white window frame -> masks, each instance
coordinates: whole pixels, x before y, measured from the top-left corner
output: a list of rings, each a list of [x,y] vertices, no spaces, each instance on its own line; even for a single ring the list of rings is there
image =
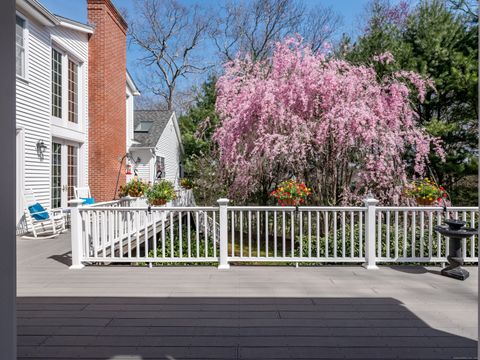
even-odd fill
[[[84,110],[86,105],[84,102],[85,86],[86,85],[84,79],[85,63],[77,56],[73,52],[68,50],[64,45],[56,41],[52,40],[51,48],[61,53],[62,55],[62,100],[61,104],[62,108],[62,118],[55,117],[51,112],[52,123],[61,128],[73,130],[80,132],[86,131],[85,126]],[[68,70],[69,60],[74,62],[77,66],[77,103],[78,118],[77,124],[68,120],[68,106],[69,96],[68,85],[69,77]],[[50,81],[53,82],[53,75],[51,70],[50,73]],[[52,100],[50,100],[50,109],[52,106]]]
[[[23,44],[24,50],[24,64],[23,75],[20,75],[16,74],[16,78],[21,80],[25,82],[29,82],[29,22],[27,18],[17,10],[16,15],[24,21],[23,35],[24,45]]]

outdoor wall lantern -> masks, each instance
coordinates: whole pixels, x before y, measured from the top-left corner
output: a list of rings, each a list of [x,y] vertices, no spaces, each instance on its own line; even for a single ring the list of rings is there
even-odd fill
[[[37,153],[40,159],[43,159],[44,157],[44,155],[47,149],[47,147],[43,141],[44,140],[38,140],[38,141],[36,144]]]

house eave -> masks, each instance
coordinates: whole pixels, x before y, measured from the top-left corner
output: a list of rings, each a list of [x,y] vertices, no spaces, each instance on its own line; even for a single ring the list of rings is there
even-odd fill
[[[131,76],[129,73],[128,69],[126,72],[127,87],[128,86],[133,96],[137,96],[141,95],[141,94]]]
[[[16,5],[18,9],[27,15],[27,14],[45,26],[51,27],[60,25],[59,19],[41,4],[36,0],[16,0]]]
[[[62,17],[63,16],[56,15],[60,23],[60,26],[77,31],[88,34],[93,34],[94,30],[95,29],[91,26],[66,18]]]

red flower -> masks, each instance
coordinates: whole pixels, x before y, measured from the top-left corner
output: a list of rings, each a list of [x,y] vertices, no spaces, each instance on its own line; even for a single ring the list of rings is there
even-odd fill
[[[445,198],[446,196],[447,198],[447,193],[444,192],[442,196]]]

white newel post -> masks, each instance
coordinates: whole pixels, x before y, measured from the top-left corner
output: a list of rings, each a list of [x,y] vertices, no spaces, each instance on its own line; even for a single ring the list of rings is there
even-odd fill
[[[364,201],[366,208],[366,228],[365,243],[366,261],[363,265],[366,269],[370,270],[374,270],[378,269],[376,262],[376,205],[380,202],[369,195]]]
[[[68,204],[70,205],[71,217],[71,242],[72,264],[69,269],[82,269],[84,266],[81,261],[82,257],[82,224],[80,212],[79,207],[83,204],[84,200],[75,199],[69,201]]]
[[[218,269],[229,269],[228,256],[228,214],[227,207],[230,200],[222,198],[217,200],[219,207],[219,223],[220,229],[219,233],[220,237],[220,245],[219,262]]]

